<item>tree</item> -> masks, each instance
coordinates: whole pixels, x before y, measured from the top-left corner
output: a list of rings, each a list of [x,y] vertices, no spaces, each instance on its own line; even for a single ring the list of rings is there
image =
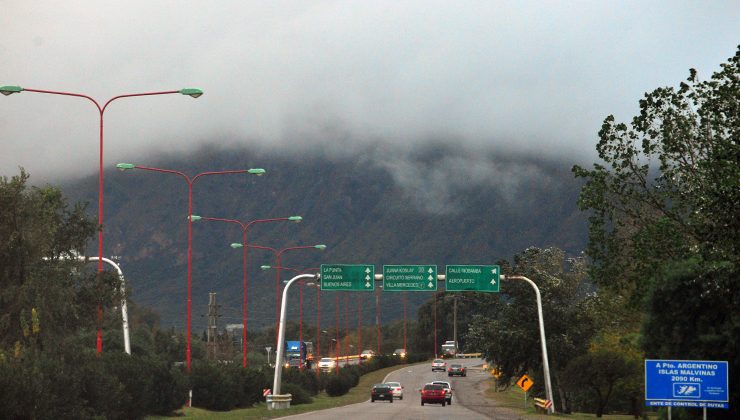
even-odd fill
[[[632,119],[632,124],[617,123],[612,115],[606,118],[599,133],[598,156],[605,164],[594,164],[591,171],[576,165],[572,168],[575,176],[586,180],[578,202],[580,209],[590,211],[588,255],[593,259],[592,276],[597,283],[630,296],[633,303],[639,303],[650,288],[644,279],[656,273],[663,262],[701,255],[707,260],[740,262],[740,146],[737,141],[740,136],[740,49],[709,81],[700,81],[695,70],[690,70],[690,77],[676,89],[669,87],[659,88],[647,94],[640,102],[640,114]]]
[[[586,353],[590,340],[596,334],[595,312],[599,306],[594,304],[596,297],[586,280],[584,262],[580,258],[566,259],[564,251],[554,248],[542,249],[531,247],[515,257],[513,268],[503,267],[506,274],[519,273],[531,279],[538,285],[542,295],[543,312],[550,367],[554,387],[562,411],[569,412],[568,397],[562,383],[559,372],[572,358]],[[522,374],[534,375],[536,384],[542,384],[542,357],[535,295],[529,285],[519,281],[507,280],[502,286],[499,299],[486,309],[490,316],[478,316],[472,322],[466,338],[469,346],[481,349],[485,357],[501,374],[498,380],[500,386],[507,387]]]
[[[85,206],[78,204],[70,208],[57,187],[26,188],[28,176],[22,169],[20,175],[10,178],[0,177],[0,349],[11,349],[16,354],[21,350],[53,349],[82,328],[93,328],[97,304],[114,303],[117,280],[114,276],[86,273],[78,261],[65,258],[74,250],[80,251],[96,231],[96,224],[85,215]]]
[[[740,48],[709,80],[700,81],[695,70],[691,69],[689,78],[676,89],[671,87],[660,88],[646,94],[640,102],[640,112],[629,125],[616,122],[612,115],[606,118],[599,133],[598,154],[604,164],[594,164],[591,171],[574,165],[575,176],[586,180],[579,198],[580,209],[590,211],[588,255],[593,259],[591,275],[597,286],[631,304],[636,320],[646,319],[643,330],[644,349],[648,357],[712,360],[735,360],[739,320],[735,315],[740,296],[740,290],[733,284],[740,275],[740,84]],[[716,412],[715,417],[736,418],[739,393],[730,394],[730,412]]]
[[[730,411],[722,410],[714,414],[712,418],[738,418],[740,395],[738,387],[738,375],[731,373],[740,371],[740,360],[736,357],[740,344],[740,314],[737,310],[740,305],[740,295],[737,291],[737,280],[740,276],[740,272],[729,263],[709,264],[697,258],[673,264],[666,265],[653,281],[654,292],[650,294],[648,310],[649,314],[643,329],[645,351],[648,358],[694,360],[717,360],[729,362],[729,383]]]
[[[594,352],[590,352],[575,358],[569,363],[563,372],[564,383],[569,387],[579,390],[585,388],[592,392],[596,405],[596,417],[602,417],[609,402],[613,392],[617,387],[619,382],[640,374],[640,364],[631,363],[621,352],[603,349]]]

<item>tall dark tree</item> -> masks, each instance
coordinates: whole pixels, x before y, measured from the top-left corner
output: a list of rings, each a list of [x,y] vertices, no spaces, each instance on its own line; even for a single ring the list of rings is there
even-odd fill
[[[603,164],[595,164],[591,170],[574,166],[575,176],[586,180],[579,199],[581,209],[591,211],[588,253],[593,260],[592,277],[602,288],[632,304],[636,319],[647,318],[644,328],[644,349],[648,357],[734,361],[738,350],[738,306],[740,291],[735,283],[740,273],[740,53],[740,48],[709,80],[701,81],[693,68],[688,79],[677,88],[660,88],[646,94],[640,102],[640,112],[629,125],[616,122],[613,116],[606,117],[599,135],[598,152]],[[730,410],[713,413],[716,418],[736,418],[740,395],[736,392],[731,394]],[[729,389],[738,388],[733,377]]]
[[[564,251],[554,248],[539,249],[533,247],[516,256],[514,266],[505,270],[506,274],[521,274],[534,281],[541,291],[547,344],[553,389],[559,409],[563,411],[569,411],[568,399],[559,374],[571,359],[586,352],[590,341],[596,333],[596,296],[586,282],[584,262],[581,258],[566,258]],[[474,319],[466,336],[468,347],[480,349],[501,375],[498,382],[502,386],[507,386],[524,373],[533,375],[537,384],[543,384],[542,376],[543,368],[536,300],[534,292],[529,284],[515,280],[507,280],[501,287],[500,299],[486,310],[492,312],[491,316],[479,316]]]
[[[114,277],[86,272],[80,262],[69,258],[75,250],[81,250],[96,230],[96,224],[87,217],[84,206],[78,204],[70,207],[58,189],[53,187],[27,188],[28,175],[22,169],[20,175],[10,178],[0,177],[0,348],[16,354],[25,350],[53,349],[82,328],[94,326],[97,304],[113,304]]]
[[[690,70],[690,77],[676,89],[671,87],[659,88],[647,94],[640,102],[640,112],[629,125],[617,122],[611,115],[606,118],[599,133],[598,154],[604,164],[594,164],[591,170],[574,165],[575,176],[586,180],[579,199],[580,209],[591,211],[588,252],[593,261],[592,278],[601,285],[628,294],[639,302],[650,288],[645,278],[657,273],[662,262],[701,255],[708,260],[725,260],[737,265],[740,260],[740,84],[740,48],[737,53],[709,81],[700,81],[695,70]]]

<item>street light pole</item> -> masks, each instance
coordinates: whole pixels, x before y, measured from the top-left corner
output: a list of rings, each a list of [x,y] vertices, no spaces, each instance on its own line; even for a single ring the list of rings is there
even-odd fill
[[[302,220],[302,216],[292,216],[279,218],[261,219],[253,220],[246,223],[235,219],[230,219],[207,217],[201,217],[200,220],[213,221],[237,224],[242,229],[242,245],[243,255],[242,260],[243,270],[243,318],[242,341],[242,346],[243,358],[242,356],[243,367],[246,368],[247,362],[247,275],[247,230],[254,224],[281,221],[290,221],[298,223]]]
[[[290,287],[295,281],[311,278],[315,278],[316,276],[312,274],[302,274],[294,277],[287,283],[283,291],[283,297],[280,310],[280,318],[278,328],[278,344],[276,348],[276,356],[275,371],[273,387],[273,391],[274,395],[280,395],[281,390],[282,362],[284,356],[285,324],[287,295]]]
[[[99,228],[98,237],[98,273],[102,273],[103,269],[103,201],[104,190],[103,186],[104,148],[104,114],[109,104],[118,99],[124,98],[173,94],[177,93],[197,98],[203,94],[203,90],[191,88],[176,90],[118,95],[110,99],[101,106],[100,103],[88,95],[75,93],[35,89],[25,88],[18,86],[1,86],[0,91],[3,95],[8,96],[14,93],[28,92],[84,98],[93,103],[99,112],[99,177],[98,200],[98,224]],[[96,343],[96,349],[98,354],[102,353],[102,333],[101,329],[102,317],[102,310],[99,304],[97,317],[98,327]]]
[[[406,352],[407,346],[407,292],[403,292],[403,302],[404,324],[404,352]]]
[[[314,249],[324,250],[327,246],[323,244],[311,245],[297,246],[280,249],[269,247],[249,244],[247,246],[252,248],[272,251],[276,256],[277,264],[276,268],[277,274],[275,282],[276,286],[276,309],[279,311],[280,306],[280,280],[281,260],[281,256],[284,252],[296,250],[316,248]],[[276,340],[278,340],[277,328],[279,327],[279,312],[276,312]],[[271,266],[262,266],[263,269],[273,268]],[[242,245],[236,244],[232,244],[232,247],[237,247]],[[301,313],[300,322],[302,326],[302,315]]]
[[[541,345],[542,351],[543,367],[545,382],[546,397],[549,401],[553,401],[552,387],[551,384],[548,358],[542,308],[541,295],[538,287],[532,280],[524,276],[518,275],[501,275],[501,280],[521,280],[525,281],[531,285],[535,291],[538,313],[538,320],[539,324]],[[554,414],[554,402],[548,410],[552,414]]]
[[[434,349],[435,359],[438,355],[437,350],[437,296],[437,292],[434,292],[433,302],[434,320]]]
[[[377,348],[377,354],[381,354],[381,345],[380,322],[380,314],[379,305],[380,291],[381,286],[375,291],[376,311],[376,326]]]
[[[187,372],[191,372],[191,330],[192,280],[192,224],[193,220],[200,219],[200,216],[194,216],[192,212],[193,205],[192,200],[193,186],[195,182],[202,177],[212,175],[243,174],[251,174],[260,176],[266,173],[264,169],[258,168],[239,170],[214,171],[204,172],[191,177],[180,171],[148,167],[127,163],[118,163],[117,168],[121,170],[141,169],[142,170],[178,175],[186,181],[188,188],[188,240],[187,263],[187,321],[186,344],[186,366]]]

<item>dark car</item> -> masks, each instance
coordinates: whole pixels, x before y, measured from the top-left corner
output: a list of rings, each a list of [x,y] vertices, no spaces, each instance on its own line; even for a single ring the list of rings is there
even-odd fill
[[[373,385],[371,392],[371,402],[375,402],[375,400],[387,400],[393,403],[393,392],[392,387],[388,384],[379,384]]]
[[[434,384],[425,384],[421,392],[421,403],[422,407],[425,403],[431,403],[440,404],[444,407],[446,404],[446,392],[444,388],[440,385]]]
[[[466,367],[460,364],[451,364],[448,369],[448,376],[461,376],[465,377],[466,375]]]

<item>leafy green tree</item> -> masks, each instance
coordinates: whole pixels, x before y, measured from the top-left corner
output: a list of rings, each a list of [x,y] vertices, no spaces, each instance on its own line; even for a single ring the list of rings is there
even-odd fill
[[[562,374],[565,386],[577,392],[585,388],[592,393],[595,406],[596,417],[602,417],[608,404],[620,382],[627,381],[632,377],[640,375],[640,364],[630,360],[620,352],[613,350],[601,349],[594,352],[590,352],[577,357],[568,363]]]
[[[719,410],[713,414],[713,418],[738,418],[740,393],[737,375],[732,373],[740,371],[740,362],[736,355],[740,345],[740,298],[737,281],[740,275],[736,267],[728,263],[707,263],[697,258],[665,266],[653,281],[654,292],[650,294],[649,315],[644,326],[643,341],[646,355],[650,358],[729,361],[729,375],[730,407],[729,411]],[[700,413],[695,409],[694,417],[700,417]]]
[[[592,211],[590,217],[588,254],[593,260],[592,277],[600,285],[617,290],[639,302],[651,287],[644,279],[656,273],[663,262],[701,254],[707,260],[739,262],[740,248],[740,135],[740,49],[710,80],[700,81],[695,70],[690,70],[690,77],[676,89],[672,87],[659,88],[647,94],[640,102],[640,112],[629,125],[617,122],[611,115],[606,118],[599,133],[598,154],[604,164],[594,164],[591,170],[574,165],[573,171],[576,177],[586,179],[578,202],[580,209]]]
[[[98,275],[86,271],[79,261],[67,259],[71,251],[84,249],[85,242],[95,233],[96,224],[86,216],[84,205],[78,204],[70,207],[58,188],[49,186],[41,188],[25,186],[29,177],[22,169],[20,175],[10,178],[0,177],[0,348],[16,353],[22,349],[40,350],[57,348],[70,335],[84,328],[94,329],[96,308],[100,304],[110,304],[114,302],[117,280],[113,275]]]
[[[730,283],[740,276],[740,98],[740,53],[740,48],[709,80],[701,81],[693,68],[688,79],[677,88],[659,88],[647,94],[640,102],[640,112],[629,125],[616,122],[612,115],[606,118],[599,133],[598,154],[604,164],[595,164],[591,170],[574,166],[575,177],[586,179],[579,200],[580,209],[590,211],[588,255],[593,259],[592,278],[604,291],[632,305],[634,321],[644,319],[644,348],[648,357],[734,361],[737,352],[738,320],[735,315],[740,291]],[[729,411],[715,413],[717,417],[736,418],[740,395],[732,392]]]
[[[554,390],[561,411],[569,411],[568,398],[559,373],[571,359],[587,352],[589,342],[596,334],[595,312],[598,308],[597,299],[586,280],[584,262],[580,258],[566,259],[564,251],[554,248],[539,249],[533,247],[516,256],[514,267],[504,269],[507,274],[517,273],[533,280],[538,286],[542,295],[543,312],[550,367]],[[482,350],[485,357],[501,374],[498,381],[499,386],[507,387],[523,373],[535,376],[535,382],[541,392],[542,376],[542,358],[536,300],[535,295],[530,285],[520,281],[508,280],[502,284],[499,299],[484,309],[488,315],[475,317],[466,336],[468,346]]]

